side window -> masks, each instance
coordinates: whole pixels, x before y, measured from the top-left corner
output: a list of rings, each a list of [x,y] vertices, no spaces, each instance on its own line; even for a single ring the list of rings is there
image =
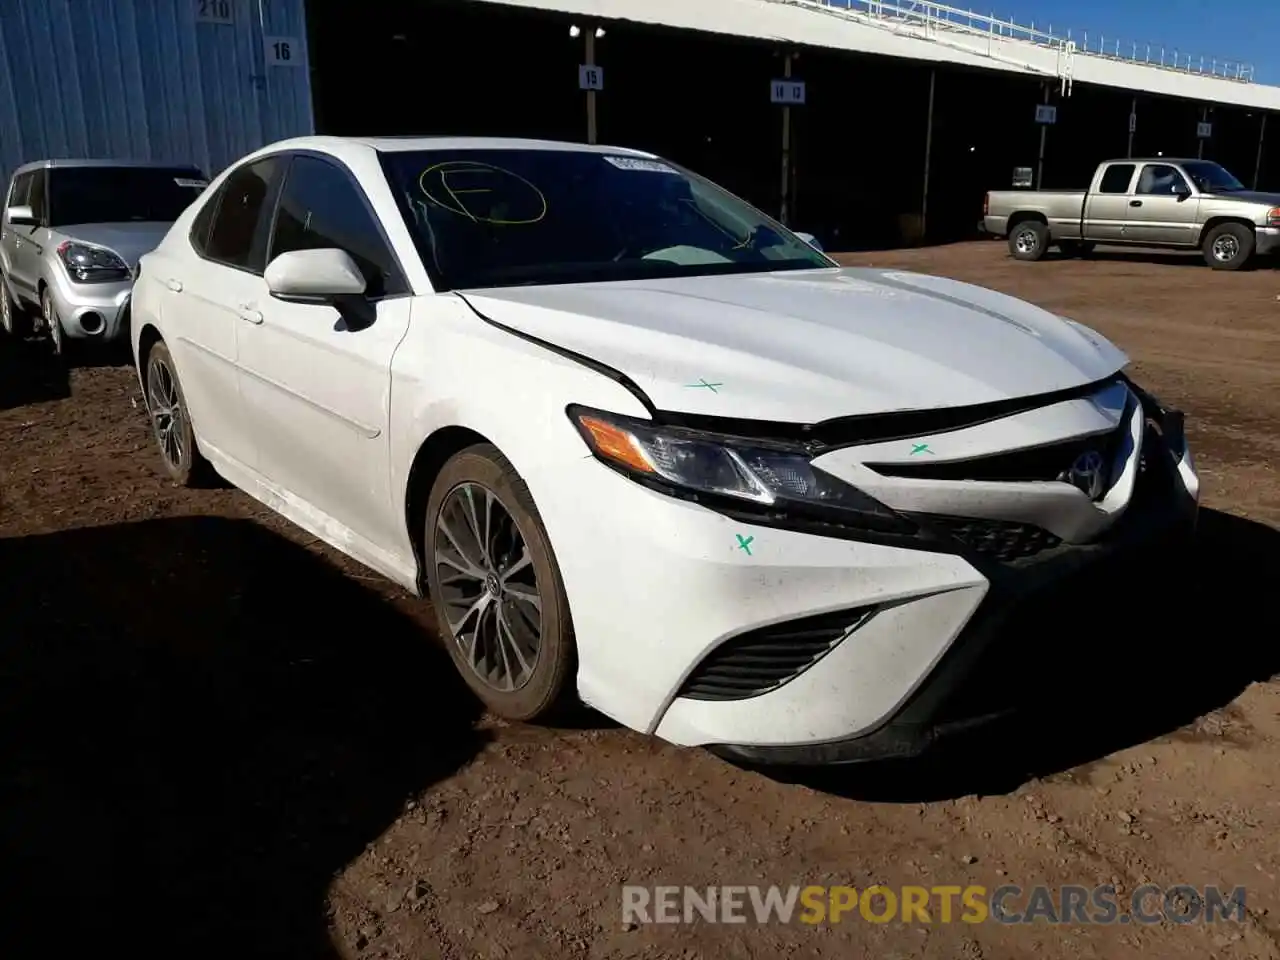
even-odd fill
[[[1190,192],[1184,177],[1178,169],[1172,166],[1159,164],[1150,164],[1145,166],[1139,179],[1136,193],[1143,195],[1160,195],[1169,196],[1184,192]]]
[[[241,269],[260,270],[261,265],[253,262],[255,236],[278,159],[274,157],[268,157],[233,172],[222,187],[204,253],[207,258]]]
[[[1104,172],[1099,188],[1099,193],[1106,194],[1127,194],[1136,166],[1132,164],[1113,164]]]
[[[268,260],[286,252],[320,248],[338,248],[348,253],[360,268],[367,282],[368,296],[373,299],[407,293],[407,285],[360,189],[350,174],[335,164],[312,156],[303,155],[295,157],[287,173],[278,208]]]
[[[54,175],[53,170],[39,170],[32,175],[31,185],[27,202],[31,207],[34,215],[38,221],[43,223],[47,214],[47,207],[46,192],[47,178]]]
[[[218,209],[223,192],[219,192],[209,197],[193,220],[189,235],[189,239],[193,247],[200,256],[208,256],[207,247],[212,223]]]
[[[33,174],[29,172],[16,177],[11,186],[7,207],[27,205]]]

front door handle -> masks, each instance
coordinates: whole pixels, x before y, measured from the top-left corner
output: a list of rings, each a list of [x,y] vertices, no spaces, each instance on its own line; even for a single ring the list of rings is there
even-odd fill
[[[1130,207],[1141,207],[1143,204],[1143,202],[1139,200],[1132,200],[1128,203]]]
[[[264,320],[262,313],[248,305],[242,305],[240,308],[240,318],[249,323],[256,325],[261,325]]]
[[[173,292],[181,292],[183,289],[183,285],[180,280],[172,279],[168,279],[165,284],[169,290]]]

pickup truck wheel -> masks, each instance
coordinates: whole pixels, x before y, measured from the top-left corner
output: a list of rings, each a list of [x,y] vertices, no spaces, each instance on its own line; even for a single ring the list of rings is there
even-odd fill
[[[1009,235],[1008,242],[1011,255],[1014,259],[1026,261],[1037,261],[1043,258],[1048,247],[1049,235],[1047,224],[1037,221],[1024,221],[1014,226]]]
[[[1244,267],[1252,258],[1255,248],[1255,236],[1253,231],[1241,224],[1227,223],[1215,227],[1205,236],[1202,246],[1202,251],[1207,264],[1215,270],[1238,270]]]

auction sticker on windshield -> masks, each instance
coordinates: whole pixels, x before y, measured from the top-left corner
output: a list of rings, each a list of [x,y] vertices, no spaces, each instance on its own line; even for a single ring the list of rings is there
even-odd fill
[[[676,170],[669,165],[660,161],[643,158],[623,156],[611,156],[607,155],[603,158],[618,169],[642,172],[648,172],[676,174]]]

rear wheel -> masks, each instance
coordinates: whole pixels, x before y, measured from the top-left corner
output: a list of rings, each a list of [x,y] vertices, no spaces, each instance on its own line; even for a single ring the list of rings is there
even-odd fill
[[[185,399],[171,354],[164,342],[156,342],[147,354],[145,382],[147,407],[165,471],[178,484],[188,487],[203,486],[212,473],[211,467],[199,451]]]
[[[1028,220],[1016,224],[1009,233],[1008,243],[1011,256],[1015,259],[1026,261],[1038,261],[1045,255],[1049,241],[1049,232],[1046,224],[1039,221]]]
[[[576,648],[568,605],[559,570],[546,533],[525,482],[495,446],[479,443],[451,457],[433,484],[427,505],[423,555],[427,569],[428,591],[442,637],[455,664],[467,684],[494,714],[522,722],[548,719],[566,703],[575,676]]]
[[[1226,223],[1215,227],[1206,234],[1202,244],[1202,253],[1208,265],[1214,269],[1223,270],[1238,270],[1246,266],[1252,258],[1256,243],[1254,230],[1237,223]]]
[[[17,339],[25,337],[30,331],[30,319],[26,311],[15,299],[10,292],[6,277],[0,272],[0,326],[7,336]]]

